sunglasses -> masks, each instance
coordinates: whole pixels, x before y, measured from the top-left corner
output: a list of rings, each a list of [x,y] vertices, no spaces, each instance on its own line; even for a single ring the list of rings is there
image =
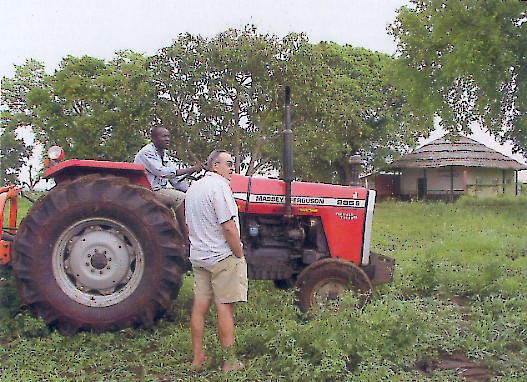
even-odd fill
[[[226,163],[228,167],[233,167],[235,163],[233,162],[235,161],[233,161],[227,160],[229,161],[225,161],[225,165]],[[215,163],[221,163],[220,161],[216,161]]]

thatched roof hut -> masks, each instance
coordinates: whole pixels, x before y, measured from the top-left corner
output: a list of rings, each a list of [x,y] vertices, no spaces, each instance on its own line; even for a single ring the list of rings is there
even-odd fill
[[[431,142],[393,162],[391,168],[399,173],[397,188],[398,195],[404,199],[415,198],[453,198],[460,195],[467,194],[475,195],[480,194],[517,194],[519,189],[517,172],[521,170],[527,170],[527,166],[488,147],[470,138],[460,137],[453,141],[443,138]]]
[[[423,146],[395,161],[392,165],[393,168],[435,168],[451,166],[476,167],[494,168],[508,170],[526,170],[527,166],[520,163],[515,160],[500,153],[470,138],[464,137],[459,137],[456,141],[452,142],[443,137]]]

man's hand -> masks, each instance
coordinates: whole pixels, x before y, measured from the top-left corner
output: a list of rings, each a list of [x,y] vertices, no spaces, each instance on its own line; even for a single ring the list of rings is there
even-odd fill
[[[178,176],[185,175],[189,175],[195,172],[197,172],[201,171],[203,167],[201,163],[200,161],[200,163],[196,164],[193,166],[182,169],[180,169],[176,170],[176,175]]]
[[[236,257],[241,258],[243,257],[243,253],[242,246],[239,233],[236,225],[233,219],[231,219],[221,224],[222,230],[226,240],[232,252]]]
[[[197,172],[201,171],[204,167],[202,163],[200,162],[198,163],[191,167],[191,169],[194,171],[192,172]]]

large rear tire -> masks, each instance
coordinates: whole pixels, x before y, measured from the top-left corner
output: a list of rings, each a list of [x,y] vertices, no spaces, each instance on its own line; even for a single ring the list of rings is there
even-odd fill
[[[359,305],[363,305],[368,300],[372,287],[371,283],[366,273],[355,264],[344,260],[330,258],[317,261],[304,269],[299,275],[296,282],[296,294],[298,305],[301,311],[305,313],[310,311],[315,312],[331,305],[338,305],[341,298],[344,294],[350,291],[354,292],[358,298]]]
[[[185,266],[182,238],[176,228],[172,213],[156,199],[150,190],[129,183],[126,179],[112,176],[88,175],[56,187],[34,204],[20,225],[14,245],[15,252],[13,267],[20,294],[35,315],[43,318],[47,325],[57,328],[63,335],[72,335],[81,330],[109,331],[135,326],[147,327],[162,315],[179,291]]]

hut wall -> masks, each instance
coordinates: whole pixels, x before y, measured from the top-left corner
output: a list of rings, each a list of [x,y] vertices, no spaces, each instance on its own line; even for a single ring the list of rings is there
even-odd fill
[[[437,197],[450,196],[453,185],[454,194],[457,195],[463,194],[465,190],[464,183],[464,173],[462,168],[458,167],[442,167],[438,168],[406,168],[402,170],[400,189],[402,198],[421,197]],[[420,188],[426,184],[426,190]]]
[[[505,170],[490,168],[466,168],[467,195],[491,195],[502,194],[515,195],[516,191],[515,178],[515,174],[514,170]]]
[[[469,167],[454,166],[451,171],[451,167],[429,168],[408,168],[402,169],[400,184],[400,194],[403,199],[415,198],[419,197],[438,198],[447,197],[452,195],[452,185],[453,187],[453,195],[458,196],[464,194],[479,196],[502,194],[516,195],[515,174],[514,170],[506,170],[491,168]],[[426,183],[426,191],[423,195],[423,190],[419,191],[420,183],[422,188]],[[422,179],[427,179],[424,183]]]
[[[452,191],[452,186],[455,195],[464,194],[464,187],[463,170],[459,167],[441,167],[439,168],[430,169],[427,171],[428,183],[427,195],[449,195]]]
[[[421,168],[404,168],[402,170],[400,184],[400,190],[401,196],[417,196],[418,190],[418,179],[425,177],[425,169]]]

